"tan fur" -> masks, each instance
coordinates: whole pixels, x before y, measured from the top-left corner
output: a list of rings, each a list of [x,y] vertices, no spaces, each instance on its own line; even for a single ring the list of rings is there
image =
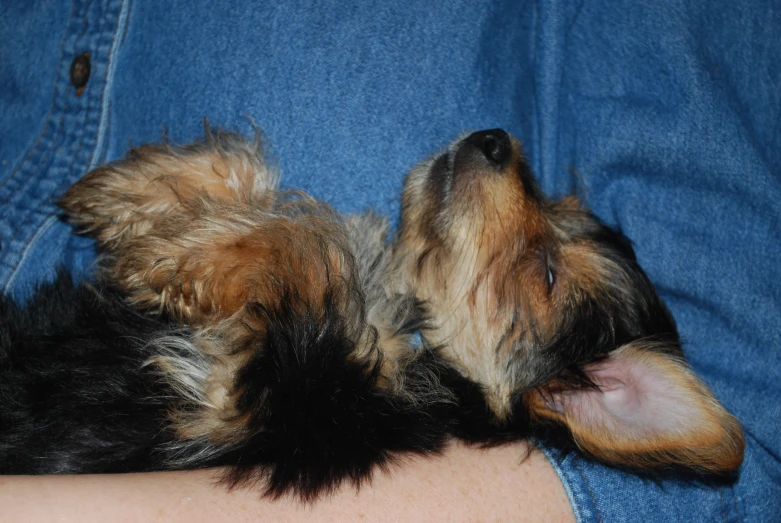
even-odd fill
[[[704,421],[685,432],[658,435],[641,441],[613,437],[610,427],[587,425],[547,404],[534,367],[535,350],[554,339],[568,319],[567,313],[587,297],[620,304],[633,282],[592,242],[572,239],[571,231],[593,219],[574,197],[551,203],[530,198],[518,173],[524,163],[519,142],[513,141],[513,154],[502,173],[473,170],[456,178],[445,202],[435,202],[428,183],[432,162],[426,162],[410,174],[405,185],[402,226],[391,256],[386,245],[387,223],[371,214],[347,219],[305,195],[277,191],[276,175],[265,165],[257,143],[251,146],[235,136],[215,134],[191,146],[151,145],[135,149],[125,160],[97,169],[68,191],[62,203],[74,224],[95,235],[107,254],[102,270],[125,291],[134,305],[155,312],[166,311],[196,329],[192,344],[183,347],[181,338],[160,339],[159,356],[151,362],[186,400],[170,417],[181,439],[223,443],[243,439],[246,424],[235,404],[240,394],[233,377],[248,362],[267,330],[262,309],[272,309],[286,293],[318,315],[327,296],[335,296],[339,310],[353,322],[350,332],[356,347],[351,357],[381,365],[381,385],[425,403],[434,389],[408,390],[401,381],[404,368],[415,358],[409,335],[397,333],[396,318],[402,299],[414,293],[431,311],[433,328],[425,332],[426,342],[439,347],[441,356],[484,389],[490,407],[498,423],[509,418],[514,395],[521,391],[534,417],[565,423],[583,450],[605,461],[648,468],[677,460],[709,471],[732,470],[741,462],[743,443],[740,427],[682,362],[652,362],[673,375]],[[555,265],[555,286],[548,283],[548,264]],[[546,384],[549,391],[557,387],[555,378]]]
[[[274,304],[281,291],[293,291],[309,303],[320,301],[327,286],[349,277],[352,262],[347,252],[328,235],[334,234],[335,225],[309,215],[294,219],[266,214],[252,207],[203,204],[192,216],[170,218],[151,227],[147,234],[124,242],[116,254],[111,276],[128,292],[133,303],[148,308],[165,309],[193,325],[209,324],[231,316],[248,303]]]
[[[388,262],[387,221],[371,215],[344,218],[327,205],[301,193],[278,191],[276,173],[265,164],[258,139],[253,145],[232,134],[207,130],[206,139],[187,146],[156,144],[136,148],[122,160],[94,170],[67,191],[61,202],[73,224],[96,237],[104,254],[102,276],[119,285],[133,305],[154,313],[166,311],[197,330],[187,347],[180,337],[159,340],[158,357],[150,361],[187,401],[169,415],[175,429],[184,440],[203,439],[216,443],[241,440],[243,423],[234,405],[241,392],[235,388],[234,377],[263,339],[266,326],[263,310],[273,310],[284,295],[292,298],[292,303],[318,315],[327,296],[334,300],[345,318],[349,318],[356,346],[353,358],[382,364],[382,386],[402,391],[401,372],[412,357],[409,334],[399,335],[393,324],[397,301],[384,281]]]
[[[536,263],[535,246],[553,234],[553,228],[539,208],[526,199],[518,177],[511,174],[521,160],[520,147],[516,145],[513,159],[505,170],[505,176],[477,173],[457,181],[462,184],[454,188],[450,207],[434,218],[428,215],[429,196],[425,191],[424,181],[429,165],[424,165],[410,174],[405,186],[402,231],[394,253],[403,277],[429,306],[434,315],[434,330],[426,334],[432,345],[443,346],[443,356],[455,363],[469,377],[485,386],[495,414],[501,418],[508,413],[510,395],[516,390],[505,374],[511,352],[512,339],[502,345],[501,338],[518,315],[531,327],[526,336],[548,335],[555,329],[557,317],[548,313],[549,304],[544,277]],[[431,238],[426,229],[433,218],[444,223],[432,227],[454,231],[448,238]]]
[[[676,389],[683,391],[683,395],[678,400],[682,411],[689,413],[686,424],[675,425],[674,430],[657,430],[652,434],[639,438],[632,438],[619,434],[609,426],[586,423],[567,407],[563,411],[551,408],[549,400],[554,391],[563,389],[554,381],[525,393],[524,399],[534,417],[541,419],[550,419],[566,424],[580,450],[603,461],[643,469],[664,467],[672,462],[686,464],[690,469],[716,473],[724,473],[737,469],[742,462],[745,444],[739,422],[722,407],[700,380],[696,377],[682,360],[670,357],[641,344],[632,344],[619,349],[614,357],[619,355],[640,360],[645,364],[656,368],[675,383]]]
[[[514,141],[513,159],[501,174],[474,172],[457,180],[447,207],[431,217],[431,196],[426,193],[425,182],[431,164],[424,164],[410,174],[405,186],[402,229],[394,251],[401,281],[406,281],[429,306],[434,315],[434,329],[426,334],[432,345],[444,346],[443,355],[457,365],[465,375],[484,385],[495,414],[501,419],[508,413],[511,395],[526,384],[512,382],[507,375],[509,361],[520,340],[548,340],[555,335],[564,319],[563,311],[582,296],[605,294],[600,287],[621,284],[619,271],[611,271],[610,261],[604,258],[595,246],[584,242],[571,243],[560,226],[560,222],[589,219],[576,198],[571,196],[560,201],[540,204],[529,199],[516,172],[522,157],[519,143]],[[547,288],[544,255],[556,254],[556,285],[550,293]],[[451,231],[447,237],[432,236],[429,228]]]
[[[184,208],[202,195],[214,202],[241,203],[260,208],[268,208],[277,185],[277,174],[262,161],[260,139],[250,144],[230,134],[214,133],[207,127],[207,139],[187,146],[176,147],[166,143],[144,145],[134,149],[122,160],[93,170],[67,191],[60,202],[72,222],[86,232],[93,233],[105,248],[109,251],[126,239],[145,234],[154,223],[169,216],[181,214]]]
[[[60,203],[73,223],[94,234],[112,259],[106,264],[110,279],[120,284],[134,304],[147,309],[166,310],[193,326],[208,325],[231,316],[253,300],[268,305],[284,290],[295,292],[308,303],[317,303],[327,285],[350,280],[353,269],[346,232],[340,217],[325,205],[304,195],[276,191],[277,175],[264,164],[258,139],[253,146],[233,134],[213,133],[208,128],[206,141],[178,148],[167,144],[145,145],[134,150],[123,160],[94,170],[67,191]]]
[[[464,375],[481,385],[497,423],[507,421],[515,395],[521,392],[536,418],[554,420],[569,426],[576,441],[585,451],[604,461],[649,468],[674,463],[713,472],[733,471],[742,461],[743,439],[739,424],[680,360],[654,362],[675,377],[677,386],[688,392],[681,400],[692,402],[692,412],[701,416],[702,422],[690,425],[689,430],[638,441],[615,439],[609,427],[578,425],[577,416],[566,416],[546,406],[534,365],[536,351],[551,344],[579,304],[595,302],[622,311],[638,283],[600,245],[577,234],[596,222],[573,196],[555,202],[527,193],[522,176],[526,175],[520,143],[512,138],[512,155],[501,170],[492,163],[458,155],[467,140],[458,139],[443,154],[419,165],[407,176],[403,197],[402,223],[393,254],[399,289],[412,289],[429,307],[433,328],[425,332],[426,341],[442,348],[441,355]],[[548,265],[554,267],[554,285],[549,284]],[[557,388],[555,378],[545,386]],[[459,166],[456,159],[465,158]]]

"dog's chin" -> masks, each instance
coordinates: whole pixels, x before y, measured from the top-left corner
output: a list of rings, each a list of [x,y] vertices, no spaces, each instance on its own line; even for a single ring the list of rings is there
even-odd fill
[[[453,164],[449,153],[445,152],[435,158],[432,163],[426,174],[425,181],[427,197],[429,204],[438,209],[443,208],[452,190],[454,179]]]

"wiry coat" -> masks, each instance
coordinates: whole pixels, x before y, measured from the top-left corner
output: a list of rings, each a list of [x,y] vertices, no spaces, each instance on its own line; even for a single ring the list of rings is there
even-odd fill
[[[453,401],[437,380],[438,363],[427,350],[411,351],[422,316],[413,296],[388,294],[384,280],[390,272],[385,220],[369,214],[347,219],[306,195],[277,192],[275,177],[263,162],[259,149],[230,134],[210,134],[205,141],[179,148],[166,145],[141,146],[122,161],[93,171],[67,193],[62,201],[73,221],[95,235],[104,253],[99,280],[95,287],[73,286],[64,274],[52,285],[42,287],[31,303],[21,309],[5,300],[0,316],[0,389],[5,400],[0,408],[0,473],[72,473],[165,470],[227,465],[226,479],[231,485],[265,480],[265,491],[276,496],[291,489],[307,500],[348,480],[358,484],[401,452],[428,453],[438,451],[447,439]]]
[[[52,286],[44,287],[24,310],[4,301],[0,315],[0,473],[93,472],[181,469],[227,465],[226,480],[235,485],[263,480],[265,491],[275,496],[291,490],[308,500],[348,480],[358,484],[402,453],[436,453],[451,436],[483,444],[533,437],[580,450],[606,463],[639,470],[683,470],[703,474],[729,474],[740,465],[744,446],[740,426],[685,364],[673,320],[637,262],[628,240],[602,224],[573,197],[554,202],[543,197],[523,158],[519,143],[499,129],[471,134],[410,172],[404,187],[402,224],[392,249],[386,244],[386,221],[371,214],[345,218],[304,194],[280,192],[257,147],[229,134],[212,134],[190,146],[148,145],[134,150],[124,160],[95,170],[68,191],[62,203],[72,221],[97,238],[104,255],[97,287],[73,287],[64,275]]]
[[[187,330],[161,320],[142,315],[125,305],[114,289],[104,288],[99,292],[88,286],[75,287],[67,275],[62,274],[55,283],[41,287],[33,299],[23,308],[6,299],[0,300],[0,407],[0,471],[5,474],[45,474],[143,471],[160,469],[165,456],[157,449],[174,438],[166,420],[167,407],[177,396],[172,387],[158,377],[155,369],[144,364],[154,354],[153,339],[162,335],[187,336]]]
[[[743,459],[744,440],[739,422],[726,411],[688,366],[681,350],[675,322],[637,261],[629,240],[603,224],[572,196],[558,201],[544,198],[526,162],[519,142],[501,129],[477,132],[454,141],[445,151],[415,168],[405,180],[402,223],[393,254],[403,292],[412,292],[427,305],[432,329],[422,332],[425,343],[440,347],[438,357],[457,372],[443,379],[459,398],[457,435],[472,441],[489,442],[532,436],[575,448],[601,461],[635,470],[727,475],[738,469]]]

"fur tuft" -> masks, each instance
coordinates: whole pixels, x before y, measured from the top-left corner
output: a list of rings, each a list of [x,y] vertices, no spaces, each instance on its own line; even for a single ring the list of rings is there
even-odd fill
[[[0,408],[0,474],[41,474],[149,471],[163,468],[164,456],[157,448],[171,440],[173,433],[166,429],[166,410],[176,396],[173,390],[141,367],[149,355],[147,347],[156,336],[169,334],[182,329],[164,321],[142,316],[127,307],[111,288],[97,290],[87,286],[75,286],[68,275],[61,271],[55,282],[41,287],[31,302],[22,308],[0,296]]]
[[[425,454],[438,452],[448,437],[451,404],[445,398],[422,405],[379,385],[383,358],[375,339],[369,349],[358,349],[355,340],[364,338],[353,331],[355,327],[339,313],[338,299],[332,294],[326,297],[321,310],[314,310],[288,292],[273,310],[259,305],[258,312],[267,318],[265,334],[252,341],[252,356],[236,374],[233,391],[235,415],[246,437],[211,460],[215,464],[232,464],[224,480],[232,486],[264,482],[266,493],[275,498],[291,490],[307,501],[333,490],[346,481],[356,486],[370,480],[375,466],[382,468],[395,461],[397,452]],[[431,368],[438,365],[430,355],[422,354],[410,362],[404,370],[404,388],[429,389]],[[201,450],[196,443],[192,448],[197,455]]]
[[[422,332],[425,342],[441,347],[437,354],[453,368],[444,380],[458,398],[456,435],[469,441],[490,444],[508,439],[535,437],[562,447],[578,448],[594,458],[616,466],[646,470],[683,470],[715,476],[736,471],[742,461],[744,442],[739,423],[720,404],[684,363],[674,320],[638,263],[628,238],[604,225],[573,197],[550,201],[542,194],[523,155],[521,144],[499,128],[460,137],[443,153],[412,170],[405,183],[401,225],[394,249],[394,262],[404,291],[410,290],[427,305],[432,327]]]

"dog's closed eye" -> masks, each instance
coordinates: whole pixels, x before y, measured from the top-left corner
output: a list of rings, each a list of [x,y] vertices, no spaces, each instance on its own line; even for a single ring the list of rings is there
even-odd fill
[[[450,145],[448,156],[457,158],[448,174],[455,189],[442,200],[439,158],[412,170],[405,183],[403,216],[396,251],[400,271],[404,271],[418,297],[429,305],[433,328],[424,334],[430,344],[442,347],[441,354],[460,374],[480,387],[494,427],[514,427],[520,438],[550,423],[561,425],[584,451],[612,464],[650,469],[669,467],[716,473],[732,472],[741,462],[744,442],[737,420],[728,413],[684,363],[674,321],[635,258],[630,241],[601,223],[572,196],[555,202],[544,198],[524,159],[519,142],[498,129],[476,133]],[[493,148],[482,145],[502,142],[508,147],[500,163],[493,158]],[[435,222],[439,229],[433,234],[423,218],[435,212],[449,218]],[[531,417],[531,425],[518,422]]]

